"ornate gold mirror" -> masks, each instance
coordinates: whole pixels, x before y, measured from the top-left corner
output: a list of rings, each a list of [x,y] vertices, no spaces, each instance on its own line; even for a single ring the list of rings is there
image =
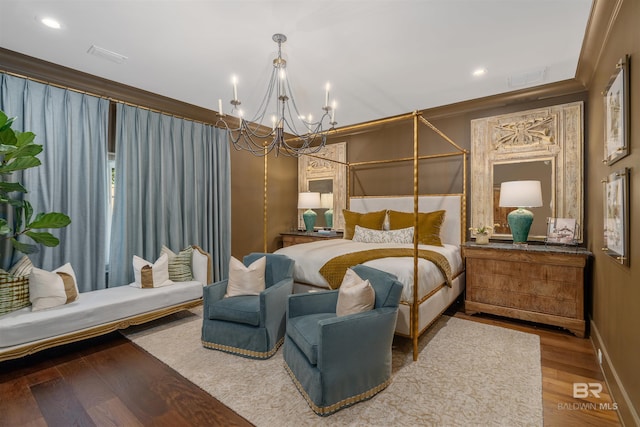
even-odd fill
[[[576,241],[582,242],[583,209],[583,102],[577,102],[510,114],[472,120],[471,125],[471,227],[499,224],[494,233],[493,238],[511,240],[511,234],[506,225],[506,215],[512,208],[499,208],[498,203],[501,183],[506,181],[539,180],[542,187],[543,207],[533,209],[534,221],[529,236],[529,240],[545,240],[548,218],[573,218],[577,221]]]

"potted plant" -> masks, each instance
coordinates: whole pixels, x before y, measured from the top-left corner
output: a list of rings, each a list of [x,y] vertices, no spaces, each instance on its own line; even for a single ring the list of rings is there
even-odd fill
[[[9,239],[16,250],[27,254],[37,252],[38,248],[37,244],[42,244],[49,247],[56,247],[60,240],[49,232],[42,230],[67,227],[71,221],[67,215],[57,212],[39,213],[34,216],[32,205],[19,194],[27,194],[27,189],[19,182],[8,179],[15,172],[39,166],[42,162],[36,157],[42,150],[43,146],[34,143],[35,135],[31,132],[20,132],[11,128],[14,118],[9,119],[4,112],[0,110],[0,239]],[[21,235],[29,237],[35,244],[21,242],[16,239]],[[14,212],[12,221],[9,214],[12,208]]]
[[[495,224],[492,226],[487,226],[483,225],[479,227],[471,227],[468,229],[472,232],[476,239],[476,244],[489,244],[489,239],[494,227],[500,226],[499,224]]]

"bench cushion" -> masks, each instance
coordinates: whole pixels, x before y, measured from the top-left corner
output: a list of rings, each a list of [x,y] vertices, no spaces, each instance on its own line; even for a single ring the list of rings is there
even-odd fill
[[[0,317],[0,349],[65,334],[117,320],[197,299],[202,297],[202,283],[194,280],[160,288],[141,289],[130,286],[123,286],[98,290],[82,293],[77,301],[61,306],[45,310],[33,312],[29,306]]]

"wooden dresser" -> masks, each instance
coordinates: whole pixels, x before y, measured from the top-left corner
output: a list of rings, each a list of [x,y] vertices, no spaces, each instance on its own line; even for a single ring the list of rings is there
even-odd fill
[[[286,247],[302,243],[306,243],[319,240],[343,238],[343,232],[335,232],[331,234],[323,234],[316,232],[292,231],[288,232],[281,233],[283,243],[283,247]]]
[[[585,271],[591,253],[583,248],[537,245],[520,246],[509,243],[491,243],[483,246],[468,242],[462,246],[466,267],[466,283],[465,312],[471,314],[481,312],[563,327],[580,337],[585,337],[586,325],[584,313]]]

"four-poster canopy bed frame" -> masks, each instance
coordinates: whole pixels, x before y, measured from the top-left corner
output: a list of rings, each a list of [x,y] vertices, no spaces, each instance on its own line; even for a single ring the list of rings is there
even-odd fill
[[[409,157],[390,159],[355,162],[343,162],[332,159],[311,154],[307,156],[337,163],[347,167],[348,171],[346,175],[347,208],[350,208],[351,179],[353,174],[358,167],[407,162],[413,162],[413,222],[414,230],[418,229],[419,200],[421,196],[419,192],[419,163],[423,160],[456,157],[462,157],[462,189],[460,193],[429,195],[433,196],[459,196],[460,204],[459,218],[460,224],[460,243],[466,239],[466,199],[467,177],[467,159],[468,151],[457,144],[422,116],[420,112],[413,113],[342,128],[332,131],[337,134],[349,132],[401,121],[411,119],[413,120],[413,155]],[[409,333],[397,333],[411,339],[413,346],[413,359],[418,360],[418,338],[444,311],[454,301],[449,301],[446,306],[438,308],[439,312],[425,324],[421,328],[420,315],[420,304],[426,300],[428,296],[421,299],[418,290],[418,239],[415,237],[413,245],[413,286],[412,301],[403,303],[409,306]],[[423,155],[419,155],[419,124],[425,125],[445,140],[452,149],[451,152]],[[267,156],[264,156],[264,251],[267,252]],[[464,271],[456,278],[459,282],[457,290],[463,290]]]

